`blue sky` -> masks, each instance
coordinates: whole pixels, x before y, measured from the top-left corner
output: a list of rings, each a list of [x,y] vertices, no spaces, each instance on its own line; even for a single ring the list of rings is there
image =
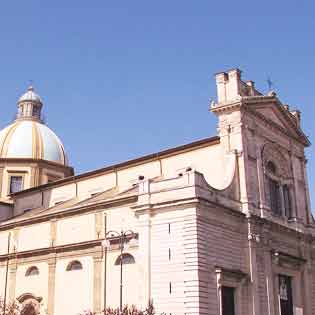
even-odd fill
[[[29,80],[33,80],[35,87],[44,100],[47,123],[63,140],[71,162],[77,173],[97,168],[216,134],[216,119],[208,110],[208,99],[215,96],[214,73],[239,66],[243,71],[244,79],[253,79],[260,90],[267,91],[267,78],[270,77],[281,100],[302,111],[302,125],[311,142],[315,142],[314,106],[315,46],[314,36],[315,24],[315,5],[313,1],[190,1],[184,0],[136,1],[38,1],[2,1],[0,13],[0,56],[1,108],[0,123],[1,127],[9,123],[15,114],[17,97],[27,88]],[[315,189],[315,152],[312,146],[307,151],[311,191]]]

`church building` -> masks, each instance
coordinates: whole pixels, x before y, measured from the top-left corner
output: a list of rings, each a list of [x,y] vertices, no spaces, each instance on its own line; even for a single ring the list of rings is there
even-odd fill
[[[315,315],[315,225],[312,217],[306,167],[305,148],[311,144],[301,128],[301,113],[282,103],[272,90],[266,96],[257,90],[253,81],[243,81],[239,68],[215,74],[217,89],[217,100],[212,102],[209,110],[218,118],[218,135],[78,175],[70,165],[62,141],[43,122],[41,112],[44,103],[31,86],[18,100],[16,120],[0,132],[0,297],[9,303],[16,299],[27,310],[22,314],[77,315],[88,309],[100,315],[106,307],[120,307],[127,304],[143,308],[152,300],[157,314],[180,315]]]

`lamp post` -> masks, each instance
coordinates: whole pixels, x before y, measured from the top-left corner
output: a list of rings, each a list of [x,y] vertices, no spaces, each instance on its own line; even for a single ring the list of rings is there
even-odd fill
[[[137,234],[131,230],[123,231],[119,232],[111,230],[105,234],[104,244],[103,245],[106,250],[109,246],[110,248],[111,243],[115,243],[117,242],[119,244],[120,256],[119,255],[120,261],[120,301],[119,310],[120,314],[122,314],[123,304],[123,254],[125,248],[125,244],[126,244],[131,240],[136,238]],[[104,313],[106,313],[106,309],[105,308]],[[103,276],[106,277],[106,275]]]

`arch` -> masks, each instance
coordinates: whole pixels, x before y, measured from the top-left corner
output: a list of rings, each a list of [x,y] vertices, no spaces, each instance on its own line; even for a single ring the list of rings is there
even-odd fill
[[[115,262],[115,265],[120,265],[121,261],[122,258],[122,264],[135,264],[135,260],[133,256],[132,255],[128,253],[124,253],[124,254],[118,256]]]
[[[275,162],[269,161],[267,163],[267,169],[270,173],[275,174],[276,174],[277,169],[274,163]]]
[[[21,307],[20,315],[35,315],[40,314],[40,304],[42,300],[42,297],[36,296],[31,293],[25,293],[17,297],[17,301],[22,304]]]
[[[39,275],[39,271],[38,267],[34,266],[32,266],[28,268],[25,274],[25,276],[34,276]]]
[[[80,261],[76,260],[72,261],[67,265],[66,271],[70,271],[81,270],[83,269],[83,267]]]
[[[262,160],[265,172],[270,171],[269,167],[271,162],[275,167],[276,175],[282,178],[288,178],[291,176],[290,165],[288,158],[276,144],[272,143],[266,143],[263,147],[261,152]]]
[[[32,300],[37,301],[39,304],[42,300],[42,297],[40,297],[36,296],[31,293],[23,293],[23,294],[18,297],[17,296],[17,301],[20,303],[24,303],[25,301]]]

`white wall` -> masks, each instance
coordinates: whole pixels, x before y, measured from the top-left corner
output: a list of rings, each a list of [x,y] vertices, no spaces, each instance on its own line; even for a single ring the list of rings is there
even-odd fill
[[[95,239],[95,216],[92,212],[92,214],[82,215],[64,219],[57,221],[57,238],[56,245],[61,245],[81,242]]]
[[[42,297],[43,299],[44,308],[47,307],[48,291],[48,264],[44,262],[33,262],[35,263],[25,264],[18,266],[16,276],[16,298],[25,293],[31,293],[37,297]],[[39,270],[39,275],[25,276],[26,272],[30,266],[36,266]]]
[[[92,257],[75,257],[73,260],[79,260],[83,266],[83,270],[66,271],[67,265],[72,259],[66,259],[57,261],[56,270],[55,304],[55,315],[76,315],[86,309],[92,309],[93,305],[93,261]]]
[[[44,223],[36,224],[28,226],[22,227],[20,230],[18,244],[18,249],[19,251],[23,251],[30,250],[38,248],[46,248],[50,246],[50,222],[46,222]]]

